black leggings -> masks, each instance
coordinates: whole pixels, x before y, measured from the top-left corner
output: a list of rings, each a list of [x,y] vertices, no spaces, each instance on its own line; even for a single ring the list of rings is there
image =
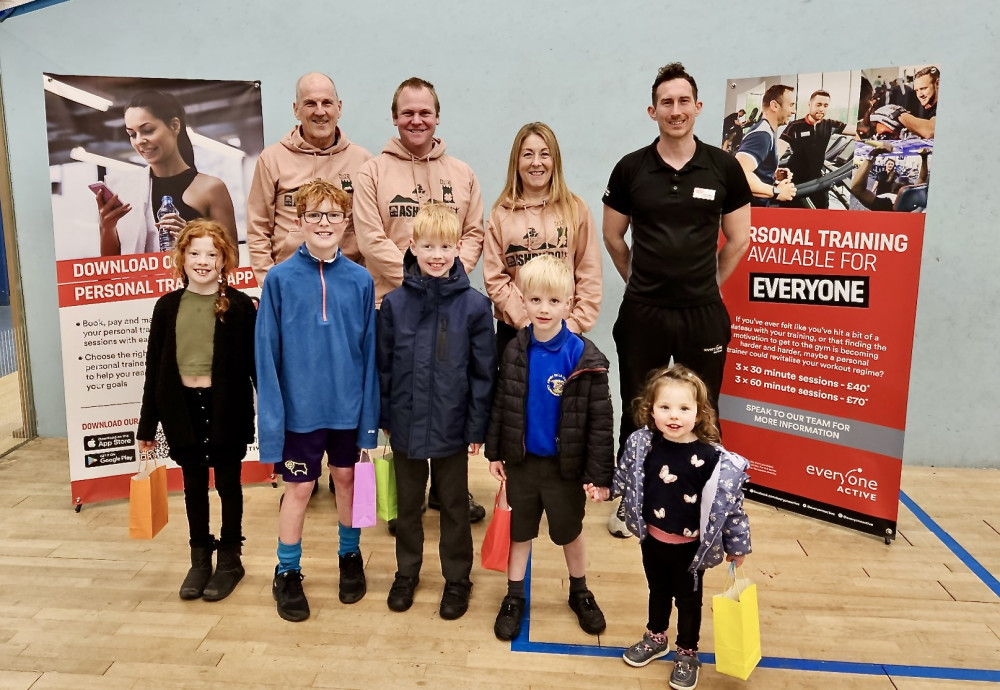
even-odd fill
[[[698,550],[699,541],[679,544],[663,543],[648,535],[641,543],[642,561],[649,589],[648,619],[647,628],[651,633],[663,633],[668,629],[673,603],[677,607],[676,646],[686,650],[698,650],[702,612],[702,570],[695,575],[687,570]]]
[[[197,442],[195,446],[171,449],[171,455],[181,467],[184,481],[185,503],[189,527],[189,544],[193,547],[211,546],[214,538],[210,532],[209,488],[209,467],[214,470],[216,490],[220,498],[222,510],[222,523],[220,535],[220,544],[233,545],[242,543],[243,497],[241,479],[242,460],[246,451],[246,444],[237,444],[231,447],[219,447],[211,443],[212,388],[184,388],[184,396]]]
[[[195,465],[187,464],[182,467],[185,504],[189,528],[190,547],[210,546],[214,540],[210,532],[209,487],[209,465],[199,464]],[[242,530],[243,500],[241,477],[241,462],[229,463],[213,468],[215,477],[215,488],[220,498],[222,511],[222,523],[220,537],[220,544],[238,544],[242,542]]]

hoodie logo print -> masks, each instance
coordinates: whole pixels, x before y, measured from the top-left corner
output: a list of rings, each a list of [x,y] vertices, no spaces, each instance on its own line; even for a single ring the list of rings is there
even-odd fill
[[[344,191],[348,193],[353,193],[353,188],[351,179],[349,174],[340,174],[340,178],[341,186]]]

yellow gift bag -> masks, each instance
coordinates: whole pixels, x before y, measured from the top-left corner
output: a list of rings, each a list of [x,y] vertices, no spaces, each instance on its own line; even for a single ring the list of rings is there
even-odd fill
[[[713,597],[713,617],[716,670],[720,673],[746,680],[761,658],[757,588],[744,574],[741,568],[738,576],[735,565],[731,562],[724,592]]]
[[[167,471],[165,465],[158,465],[150,452],[139,452],[139,471],[130,480],[129,521],[129,536],[133,539],[152,539],[168,523],[167,478]]]

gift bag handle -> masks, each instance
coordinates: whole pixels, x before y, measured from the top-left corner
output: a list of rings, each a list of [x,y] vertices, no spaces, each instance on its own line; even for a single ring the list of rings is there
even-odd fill
[[[152,450],[144,450],[140,449],[138,453],[137,470],[138,474],[142,472],[145,466],[147,469],[150,464],[155,468],[157,465],[156,459]]]
[[[495,501],[494,511],[500,510],[509,511],[510,507],[507,499],[506,488],[506,484],[505,480],[501,480],[501,484],[496,496]]]

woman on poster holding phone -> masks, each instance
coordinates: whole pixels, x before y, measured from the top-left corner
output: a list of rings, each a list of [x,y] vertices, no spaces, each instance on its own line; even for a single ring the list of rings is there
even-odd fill
[[[153,90],[145,90],[135,94],[124,110],[125,128],[133,148],[149,165],[140,172],[109,173],[106,187],[95,190],[100,217],[100,255],[104,256],[159,252],[158,230],[164,229],[175,239],[187,222],[202,217],[217,221],[223,226],[233,247],[237,248],[237,235],[233,203],[225,183],[219,178],[199,172],[195,166],[193,146],[187,131],[185,110],[179,100],[171,94]],[[155,216],[165,196],[171,196],[177,212],[165,214],[158,222]]]

